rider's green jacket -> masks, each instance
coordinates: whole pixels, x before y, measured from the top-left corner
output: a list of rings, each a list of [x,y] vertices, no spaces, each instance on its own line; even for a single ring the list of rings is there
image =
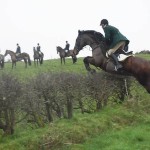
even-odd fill
[[[106,40],[109,44],[109,49],[113,48],[118,42],[122,41],[126,41],[126,47],[129,43],[129,40],[121,33],[120,32],[116,27],[110,25],[106,25],[108,26],[104,27],[105,37]]]

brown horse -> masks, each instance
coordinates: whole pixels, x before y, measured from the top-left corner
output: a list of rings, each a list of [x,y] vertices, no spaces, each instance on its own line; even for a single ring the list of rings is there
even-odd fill
[[[82,48],[87,45],[89,45],[92,49],[92,57],[88,57],[84,58],[84,63],[87,70],[91,72],[93,72],[96,70],[91,69],[89,64],[96,66],[107,72],[123,75],[130,75],[134,76],[145,89],[150,93],[150,61],[145,60],[141,58],[132,56],[126,58],[124,61],[120,62],[121,63],[123,67],[123,71],[116,71],[114,70],[115,66],[112,60],[107,58],[105,55],[106,53],[106,45],[104,40],[104,36],[100,33],[92,30],[88,30],[86,31],[79,31],[78,33],[78,37],[77,37],[74,49],[74,53],[77,55]]]
[[[43,65],[43,60],[44,54],[41,52],[40,54],[37,50],[33,49],[34,55],[33,54],[34,62],[35,67],[37,64],[37,67],[39,62],[41,66],[42,63]],[[37,59],[37,63],[36,61]]]
[[[64,49],[59,46],[57,46],[56,48],[57,52],[58,55],[58,52],[61,60],[61,65],[62,63],[62,59],[65,65],[65,57],[70,57],[71,55],[73,63],[73,64],[77,61],[77,57],[76,56],[73,52],[73,50],[69,50],[69,51],[67,54],[65,51],[65,49]]]
[[[9,54],[11,56],[12,64],[12,70],[15,64],[15,68],[16,66],[16,62],[19,61],[24,60],[25,64],[25,68],[27,68],[27,62],[30,66],[31,64],[31,62],[29,54],[25,53],[26,52],[19,54],[17,57],[15,52],[14,54],[14,52],[10,50],[6,50],[4,57],[5,56]]]

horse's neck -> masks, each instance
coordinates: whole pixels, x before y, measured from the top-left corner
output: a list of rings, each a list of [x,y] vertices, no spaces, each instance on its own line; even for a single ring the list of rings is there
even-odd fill
[[[63,52],[61,53],[65,52],[65,50],[61,48],[59,51],[60,53]]]
[[[11,56],[16,56],[14,52],[10,51],[8,54]]]
[[[91,50],[93,50],[99,46],[98,44],[92,41],[91,42],[90,41],[88,45],[93,49]]]

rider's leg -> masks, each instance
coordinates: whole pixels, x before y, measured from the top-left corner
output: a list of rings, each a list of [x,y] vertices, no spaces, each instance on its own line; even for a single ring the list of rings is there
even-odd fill
[[[122,42],[117,43],[113,48],[108,51],[108,55],[115,61],[115,69],[117,70],[121,68],[122,68],[122,66],[118,61],[118,59],[115,54],[114,54],[117,49],[118,51],[118,49],[123,47],[125,45],[125,41],[120,41]]]
[[[115,54],[111,53],[113,54],[110,55],[111,57],[115,62],[115,69],[116,71],[121,68],[123,67],[118,61],[118,59]]]

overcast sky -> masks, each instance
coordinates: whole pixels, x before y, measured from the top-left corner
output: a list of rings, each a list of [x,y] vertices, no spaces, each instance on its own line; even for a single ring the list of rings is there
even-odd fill
[[[100,20],[105,18],[108,19],[110,25],[117,27],[130,41],[129,49],[137,52],[143,50],[150,50],[150,37],[149,39],[150,31],[150,0],[0,0],[0,49],[2,54],[4,54],[6,49],[16,51],[16,44],[19,43],[22,52],[26,52],[30,54],[32,60],[33,58],[33,47],[40,43],[41,47],[41,51],[45,54],[45,59],[59,58],[59,56],[56,51],[56,46],[60,46],[64,49],[66,39],[70,44],[70,49],[73,49],[77,35],[78,35],[78,30],[93,30],[98,31],[104,34],[103,29],[99,26]],[[91,50],[88,48],[80,52],[79,56],[84,56],[91,55]]]

